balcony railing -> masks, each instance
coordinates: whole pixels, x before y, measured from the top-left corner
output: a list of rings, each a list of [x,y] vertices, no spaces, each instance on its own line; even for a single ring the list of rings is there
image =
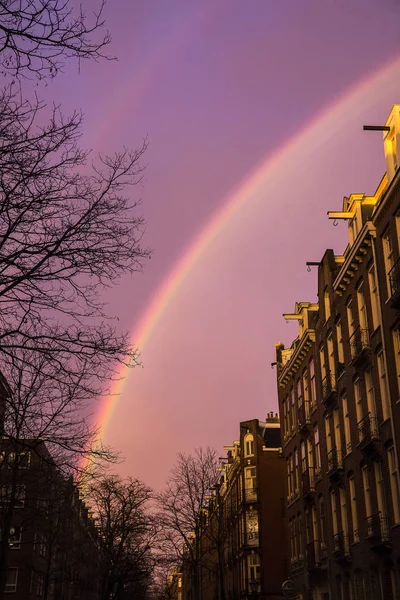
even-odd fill
[[[387,517],[382,516],[381,512],[378,513],[366,518],[366,524],[367,536],[370,540],[371,546],[376,547],[386,545],[390,542],[389,530],[389,526]]]
[[[302,474],[302,488],[303,496],[307,496],[315,491],[315,471],[314,467],[308,467]]]
[[[336,378],[335,374],[330,372],[323,378],[322,383],[322,401],[326,407],[336,400],[337,392]]]
[[[334,555],[336,560],[340,562],[340,561],[344,561],[349,559],[350,555],[350,549],[349,540],[342,530],[336,534],[333,539],[334,545]]]
[[[343,470],[342,452],[335,447],[327,454],[328,472],[330,476],[336,475]]]
[[[400,256],[396,261],[392,268],[389,272],[388,276],[390,285],[390,294],[389,303],[392,308],[400,308]]]
[[[361,448],[365,448],[374,442],[379,440],[379,430],[378,421],[377,417],[371,415],[369,412],[357,425],[358,433],[359,444]]]
[[[370,339],[369,330],[366,328],[361,328],[359,325],[349,339],[349,342],[351,354],[351,361],[354,366],[361,366],[362,364],[367,362],[370,355],[371,348],[370,347]]]
[[[298,424],[300,431],[311,423],[310,414],[311,410],[310,409],[310,405],[309,401],[304,401],[298,408]]]

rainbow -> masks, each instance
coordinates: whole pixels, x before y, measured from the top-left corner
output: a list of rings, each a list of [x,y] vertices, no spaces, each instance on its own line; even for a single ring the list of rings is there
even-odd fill
[[[180,287],[213,242],[223,231],[234,215],[253,197],[260,194],[265,197],[269,179],[277,175],[282,177],[283,171],[287,171],[286,164],[290,164],[290,155],[304,148],[304,153],[310,152],[321,144],[320,140],[335,134],[339,123],[341,128],[360,118],[360,104],[364,107],[372,106],[376,101],[380,90],[390,87],[400,72],[400,59],[396,58],[372,75],[358,83],[348,93],[331,104],[304,128],[298,132],[271,155],[267,156],[215,212],[210,220],[198,234],[156,291],[149,305],[131,335],[132,344],[141,349],[149,342],[158,324],[163,317],[169,305],[178,292]],[[95,419],[103,436],[118,403],[118,399],[126,385],[129,369],[123,366],[119,372],[110,394],[103,400]],[[386,106],[388,113],[391,106]],[[399,99],[394,97],[393,103]]]

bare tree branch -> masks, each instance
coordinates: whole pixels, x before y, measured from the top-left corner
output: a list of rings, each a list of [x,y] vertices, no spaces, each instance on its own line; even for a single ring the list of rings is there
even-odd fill
[[[104,12],[105,0],[100,1],[98,11],[88,16],[81,7],[75,10],[71,0],[0,0],[0,62],[3,74],[9,74],[14,77],[26,77],[33,76],[38,78],[53,77],[61,70],[66,60],[74,57],[78,60],[87,59],[113,58],[106,55],[105,50],[111,41],[110,32],[100,33],[104,26]]]

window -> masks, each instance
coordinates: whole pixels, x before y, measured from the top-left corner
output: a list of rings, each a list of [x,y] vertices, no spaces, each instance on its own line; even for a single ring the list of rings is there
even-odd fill
[[[254,454],[254,438],[252,434],[248,433],[244,438],[245,456],[253,456]]]
[[[12,550],[16,550],[20,549],[21,543],[21,526],[13,526],[10,528],[9,543],[9,548]]]
[[[36,596],[41,597],[43,596],[44,592],[44,576],[40,574],[37,574],[36,577]]]
[[[18,573],[18,569],[16,567],[12,567],[7,569],[6,575],[5,588],[5,592],[8,593],[12,592],[16,592],[17,588]]]
[[[399,477],[397,468],[396,463],[395,451],[393,445],[387,449],[390,478],[391,493],[392,499],[394,522],[396,523],[400,523],[400,494]]]
[[[310,467],[310,468],[314,466],[313,447],[312,442],[310,438],[307,438],[307,442],[308,462],[308,467]]]
[[[378,290],[377,286],[376,277],[375,267],[373,264],[369,269],[368,273],[369,287],[371,300],[372,318],[372,323],[374,331],[378,327],[380,319],[379,318],[379,305]]]
[[[315,359],[311,358],[309,363],[310,381],[310,396],[311,404],[315,404],[316,402],[316,390],[315,369],[314,360]]]
[[[342,532],[343,530],[345,550],[349,551],[348,534],[348,526],[347,509],[346,494],[344,488],[339,488],[339,494],[341,514]]]
[[[294,490],[296,493],[299,489],[299,472],[298,474],[299,466],[299,461],[298,452],[297,448],[295,448],[294,453]]]
[[[302,377],[303,387],[304,400],[307,404],[310,398],[309,387],[308,373],[306,367],[303,371]]]
[[[299,557],[302,558],[303,556],[303,541],[302,537],[303,529],[302,517],[300,513],[299,512],[297,518],[298,522],[298,526],[299,536],[298,545]]]
[[[359,319],[359,324],[361,329],[368,329],[367,310],[365,300],[364,289],[363,282],[357,287],[357,299]]]
[[[335,536],[338,532],[338,521],[337,500],[337,496],[336,492],[332,490],[330,495],[331,497],[331,505],[332,517],[333,533]]]
[[[377,355],[378,372],[380,385],[380,392],[381,398],[383,419],[385,420],[390,417],[389,398],[388,384],[386,374],[386,368],[384,355],[382,350],[380,350]]]
[[[293,386],[291,389],[291,427],[292,431],[294,431],[296,422],[295,409],[295,392]]]
[[[287,411],[286,399],[285,399],[282,404],[283,412],[283,431],[285,438],[289,430],[287,420],[288,416]]]
[[[351,442],[351,438],[350,419],[348,411],[348,405],[347,396],[343,394],[342,399],[342,407],[344,422],[344,426],[345,448],[345,452],[348,453],[352,451]]]
[[[371,417],[376,417],[376,410],[374,390],[372,374],[369,370],[365,374],[365,382],[367,398],[367,405],[368,411]]]
[[[14,508],[23,508],[25,504],[25,485],[17,485],[15,491]],[[6,504],[10,503],[12,494],[12,487],[9,485],[3,485],[0,489],[0,500],[2,505],[6,505]]]
[[[397,381],[397,388],[400,396],[400,330],[398,329],[397,329],[393,331],[393,340],[395,360],[396,371]]]
[[[326,288],[324,292],[324,304],[325,316],[325,320],[326,322],[329,318],[331,314],[330,303],[329,292],[327,288]]]
[[[312,517],[313,537],[313,541],[319,540],[318,539],[318,519],[316,507],[314,504],[312,507]]]
[[[325,507],[323,498],[322,495],[319,499],[319,506],[320,528],[320,538],[321,546],[323,549],[326,545],[325,528]]]
[[[354,573],[352,591],[352,595],[351,593],[352,600],[366,600],[365,589],[364,578],[362,573],[360,570],[356,570]]]
[[[356,494],[356,490],[354,476],[353,474],[349,479],[350,504],[351,508],[353,542],[359,542],[358,519],[358,512]]]
[[[389,273],[392,268],[394,264],[394,260],[393,247],[391,236],[389,231],[387,230],[384,234],[382,238],[384,259],[385,266],[388,296],[389,298],[391,295],[391,291],[390,284]]]
[[[376,487],[377,495],[378,507],[378,511],[383,519],[381,522],[381,530],[382,536],[389,534],[386,530],[386,522],[387,514],[385,498],[384,485],[382,469],[382,465],[380,461],[376,461],[378,462],[374,462],[374,467]]]
[[[325,356],[324,347],[322,343],[319,349],[319,356],[321,371],[321,376],[323,380],[326,376],[326,371]]]
[[[337,452],[337,460],[341,462],[342,454],[341,430],[339,414],[339,410],[337,406],[333,411],[333,421],[334,429],[335,445]]]
[[[354,333],[355,327],[354,317],[353,310],[353,305],[351,297],[347,302],[346,306],[347,318],[349,333],[349,338]]]
[[[302,384],[300,378],[297,381],[297,391],[298,407],[300,408],[303,404],[303,399]]]
[[[361,395],[361,382],[359,378],[357,378],[354,382],[354,393],[355,399],[356,413],[357,423],[360,423],[363,418],[362,393]]]
[[[370,487],[369,474],[368,467],[363,465],[362,470],[363,485],[364,491],[364,496],[366,512],[366,518],[371,517],[372,513],[371,491]]]
[[[256,467],[248,467],[244,469],[245,477],[245,497],[247,501],[256,500],[257,496],[257,486]]]
[[[330,415],[328,414],[326,415],[325,416],[325,433],[326,437],[327,453],[329,453],[332,449],[332,440],[330,428]]]
[[[249,510],[246,514],[246,523],[247,541],[248,545],[253,546],[258,546],[258,515],[257,511],[253,510]]]
[[[327,337],[328,364],[329,370],[329,371],[332,377],[332,385],[334,385],[335,377],[335,370],[334,349],[332,331],[330,331]]]
[[[288,493],[287,491],[288,499],[290,499],[291,498],[293,493],[292,488],[291,468],[291,455],[286,459],[287,465],[287,487]]]
[[[259,581],[260,579],[260,559],[258,554],[251,554],[253,555],[248,555],[248,571],[249,581]]]
[[[317,477],[320,473],[321,469],[321,456],[320,447],[319,430],[318,425],[315,425],[314,430],[314,434],[315,456],[315,465],[317,472]]]
[[[290,544],[290,551],[291,559],[293,562],[294,558],[294,545],[293,526],[293,519],[289,519],[289,524]]]
[[[340,318],[336,323],[336,330],[337,344],[338,360],[343,366],[344,364],[344,352],[343,343],[342,328],[342,324]]]
[[[305,471],[306,473],[307,467],[306,450],[304,441],[302,441],[300,446],[301,450],[301,466],[303,474]]]

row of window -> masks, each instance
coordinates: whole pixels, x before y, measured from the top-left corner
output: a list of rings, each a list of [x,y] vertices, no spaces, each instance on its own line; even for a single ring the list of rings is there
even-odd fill
[[[390,524],[384,479],[381,461],[375,461],[371,467],[364,465],[361,470],[362,476],[362,490],[357,491],[354,474],[349,473],[346,487],[330,490],[330,504],[332,519],[332,527],[334,538],[340,534],[340,539],[347,552],[351,544],[360,541],[360,528],[359,517],[360,495],[363,494],[366,521],[365,530],[367,537],[374,535],[378,532],[382,539],[389,537],[389,524]],[[324,499],[322,495],[318,498],[319,516],[315,505],[305,511],[306,529],[306,544],[317,541],[324,549],[326,542]],[[393,510],[393,524],[400,523],[400,491],[398,475],[395,460],[395,451],[393,445],[387,449],[387,454]],[[289,526],[291,545],[291,557],[293,561],[303,557],[304,551],[302,544],[302,515],[299,513],[289,520]],[[298,479],[295,473],[287,473],[295,486]]]
[[[45,579],[43,575],[35,571],[32,571],[31,575],[30,592],[35,594],[39,598],[43,597],[45,588]],[[7,571],[6,575],[5,590],[6,593],[14,593],[17,591],[18,581],[18,567],[10,567]],[[54,593],[54,582],[50,582],[49,587],[49,597],[52,597]]]
[[[315,404],[316,393],[315,388],[315,379],[314,360],[310,359],[309,368],[303,371],[302,380],[297,381],[297,395],[292,387],[290,394],[283,400],[283,425],[285,438],[292,432],[296,431],[300,416],[308,420]],[[361,377],[357,376],[354,381],[354,394],[357,413],[357,424],[361,421],[364,415],[362,385],[365,387],[368,411],[372,416],[377,417],[377,410],[374,389],[372,371],[367,371],[364,376],[366,381],[361,382]],[[379,393],[383,420],[390,418],[390,393],[385,360],[382,348],[378,348],[376,353],[377,375],[379,386]],[[400,383],[400,331],[396,329],[393,333],[396,361],[397,379]],[[334,371],[327,372],[324,362],[324,351],[320,357],[322,373],[333,375]],[[335,381],[331,382],[331,387],[336,388],[336,376]],[[311,395],[309,391],[309,381],[311,381]],[[328,350],[330,347],[330,338],[328,337]],[[330,355],[333,362],[333,350]]]

